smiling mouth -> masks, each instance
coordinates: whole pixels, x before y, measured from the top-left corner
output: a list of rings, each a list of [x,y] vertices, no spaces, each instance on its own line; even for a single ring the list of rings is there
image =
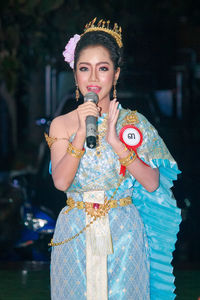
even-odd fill
[[[97,86],[88,86],[87,89],[89,91],[90,93],[90,91],[98,94],[101,90],[101,87]]]

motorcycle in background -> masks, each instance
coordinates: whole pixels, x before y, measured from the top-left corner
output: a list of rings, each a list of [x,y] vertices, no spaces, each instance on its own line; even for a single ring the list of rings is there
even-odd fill
[[[55,216],[51,210],[46,207],[42,206],[35,206],[31,200],[34,193],[34,189],[30,187],[27,178],[23,175],[19,175],[11,179],[11,183],[12,187],[20,190],[23,198],[22,204],[20,208],[21,230],[20,235],[18,239],[15,243],[14,247],[19,258],[24,260],[47,261],[50,259],[50,254],[48,246],[49,241],[52,237],[55,227]]]
[[[23,260],[38,261],[49,261],[50,255],[48,244],[52,237],[55,228],[56,216],[50,209],[42,205],[37,205],[34,203],[35,187],[31,186],[30,175],[24,174],[11,175],[9,183],[5,190],[5,194],[0,196],[0,237],[0,260],[10,260],[19,261]]]

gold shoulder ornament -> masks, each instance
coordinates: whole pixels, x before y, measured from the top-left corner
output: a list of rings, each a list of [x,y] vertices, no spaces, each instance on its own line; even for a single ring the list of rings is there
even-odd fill
[[[123,126],[128,125],[134,125],[140,122],[139,121],[137,114],[137,111],[135,110],[136,111],[131,111],[124,119],[124,121]]]
[[[68,141],[68,139],[66,138],[61,138],[51,137],[46,133],[44,133],[45,138],[47,143],[50,149],[53,144],[54,143],[59,140],[64,140]]]

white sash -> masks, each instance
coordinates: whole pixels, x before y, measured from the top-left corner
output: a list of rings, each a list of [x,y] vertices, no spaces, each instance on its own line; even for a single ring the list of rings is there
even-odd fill
[[[87,300],[108,300],[107,272],[107,255],[112,254],[113,252],[112,242],[110,230],[109,219],[108,214],[98,219],[86,229],[86,265],[87,287]],[[86,224],[90,223],[92,219],[89,215],[86,214]],[[94,194],[94,190],[92,193]]]

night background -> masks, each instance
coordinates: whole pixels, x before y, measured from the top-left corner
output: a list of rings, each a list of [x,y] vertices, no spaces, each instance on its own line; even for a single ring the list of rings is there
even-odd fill
[[[150,0],[96,1],[82,0],[0,0],[0,7],[0,278],[0,300],[26,299],[43,300],[49,299],[49,255],[48,246],[58,213],[66,201],[64,193],[55,190],[51,177],[48,172],[49,152],[44,139],[44,131],[48,132],[49,123],[55,116],[68,112],[76,107],[75,96],[75,85],[72,71],[64,61],[62,53],[68,40],[75,34],[81,34],[85,24],[95,18],[111,20],[111,24],[117,23],[121,26],[124,48],[124,64],[117,87],[119,101],[124,108],[128,108],[142,112],[156,128],[164,140],[182,172],[173,189],[178,205],[182,210],[183,221],[181,225],[173,261],[176,277],[177,299],[186,300],[200,299],[200,177],[199,173],[200,122],[199,114],[200,108],[200,2],[196,0],[164,0],[160,1]],[[41,226],[46,227],[42,231]]]

